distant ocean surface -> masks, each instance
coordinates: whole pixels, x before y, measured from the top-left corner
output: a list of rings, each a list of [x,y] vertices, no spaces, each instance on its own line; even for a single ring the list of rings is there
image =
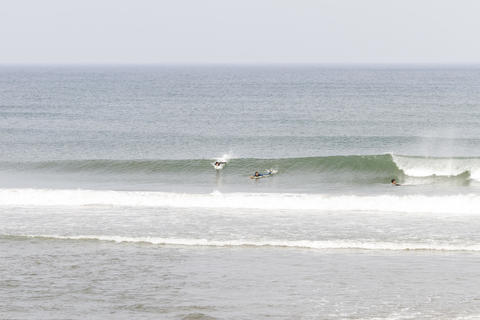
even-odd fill
[[[2,319],[125,319],[480,319],[480,70],[479,66],[302,66],[0,66],[0,309]],[[256,180],[248,179],[255,171],[278,170],[274,176]],[[227,161],[223,170],[214,170],[214,161]],[[389,183],[394,178],[402,185],[397,187]]]

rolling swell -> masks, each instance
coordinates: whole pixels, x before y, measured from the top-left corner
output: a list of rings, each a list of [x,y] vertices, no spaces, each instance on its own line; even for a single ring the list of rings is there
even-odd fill
[[[383,154],[381,155],[361,155],[270,159],[240,158],[231,159],[222,173],[226,175],[244,175],[256,170],[271,168],[278,169],[280,174],[313,175],[318,174],[336,179],[357,181],[384,182],[393,176],[404,182],[433,181],[441,181],[450,180],[462,182],[472,179],[480,179],[480,158],[436,158]],[[180,175],[184,174],[193,175],[211,174],[213,159],[161,160],[69,160],[26,162],[0,162],[0,171],[19,171],[55,173],[102,174],[121,175],[162,175],[169,174]]]
[[[125,173],[186,172],[192,173],[196,172],[211,171],[213,159],[164,160],[100,160],[66,160],[50,161],[28,162],[0,162],[0,169],[31,170],[36,170],[68,172],[105,172],[118,174]],[[230,160],[228,164],[228,171],[253,168],[264,168],[277,167],[285,171],[362,171],[395,173],[398,169],[393,161],[391,155],[387,154],[383,155],[365,155],[314,157],[267,159],[245,158],[238,158]]]

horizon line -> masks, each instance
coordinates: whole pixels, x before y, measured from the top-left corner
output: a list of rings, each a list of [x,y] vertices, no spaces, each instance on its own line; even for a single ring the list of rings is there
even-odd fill
[[[322,66],[326,67],[337,66],[480,66],[480,62],[58,62],[0,62],[0,67],[29,66],[103,66]]]

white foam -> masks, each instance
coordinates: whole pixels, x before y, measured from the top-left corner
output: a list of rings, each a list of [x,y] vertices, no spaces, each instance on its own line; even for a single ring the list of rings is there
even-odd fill
[[[84,190],[21,189],[0,189],[0,206],[25,206],[29,207],[62,206],[94,206],[147,207],[200,208],[252,209],[273,210],[309,210],[332,211],[409,212],[476,214],[480,213],[480,195],[471,194],[438,196],[416,195],[379,195],[371,196],[278,193],[222,193],[217,191],[210,194],[198,194],[159,192],[124,191]]]
[[[232,157],[232,155],[230,154],[224,154],[224,155],[218,158],[214,159],[215,161],[211,163],[213,167],[217,170],[222,170],[225,166],[225,164],[229,162],[229,161]],[[215,165],[216,162],[223,162],[223,163],[219,165]]]
[[[67,240],[86,240],[109,241],[119,243],[125,242],[130,243],[146,243],[158,245],[193,246],[234,247],[277,247],[338,250],[341,249],[380,250],[402,251],[409,250],[448,251],[480,251],[480,244],[461,244],[457,245],[446,243],[424,243],[402,242],[374,242],[339,240],[320,240],[316,241],[306,240],[219,240],[197,239],[173,238],[149,237],[130,237],[118,236],[96,235],[63,236],[61,235],[22,235],[23,237],[42,238],[49,238]]]
[[[435,175],[438,176],[456,176],[468,171],[472,179],[480,180],[480,158],[437,158],[417,157],[413,157],[396,155],[392,155],[393,160],[399,169],[400,169],[407,175],[413,177],[426,177]]]
[[[228,162],[233,156],[230,154],[225,154],[220,157],[215,159],[214,160],[222,162]]]

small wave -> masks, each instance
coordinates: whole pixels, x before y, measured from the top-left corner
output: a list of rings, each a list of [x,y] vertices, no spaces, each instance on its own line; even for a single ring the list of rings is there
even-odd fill
[[[157,245],[174,246],[199,246],[222,247],[263,247],[296,248],[334,250],[378,250],[401,251],[417,250],[436,251],[480,251],[480,245],[476,244],[464,244],[430,243],[396,242],[371,242],[359,241],[337,240],[219,240],[197,239],[173,238],[149,237],[127,237],[123,236],[89,235],[68,236],[56,235],[8,235],[8,237],[14,237],[48,239],[73,240],[84,241],[106,241],[118,243],[144,243]]]
[[[380,212],[430,213],[475,214],[480,213],[480,196],[473,194],[438,196],[416,195],[376,195],[368,196],[282,193],[225,193],[215,192],[208,194],[175,193],[165,192],[83,190],[18,189],[0,189],[0,206],[90,206],[149,207],[202,208],[281,210],[355,211]]]
[[[69,160],[26,162],[0,162],[0,169],[7,170],[75,172],[97,172],[118,174],[127,173],[166,173],[170,172],[180,174],[185,172],[190,173],[210,171],[212,159],[161,160],[100,160]],[[349,172],[393,173],[398,171],[389,154],[383,155],[365,155],[314,157],[292,158],[262,159],[250,158],[238,158],[232,159],[230,155],[224,155],[214,161],[229,162],[229,170],[235,172],[250,172],[252,168],[262,169],[260,168],[280,167],[283,172],[304,172],[311,173],[344,171]]]

